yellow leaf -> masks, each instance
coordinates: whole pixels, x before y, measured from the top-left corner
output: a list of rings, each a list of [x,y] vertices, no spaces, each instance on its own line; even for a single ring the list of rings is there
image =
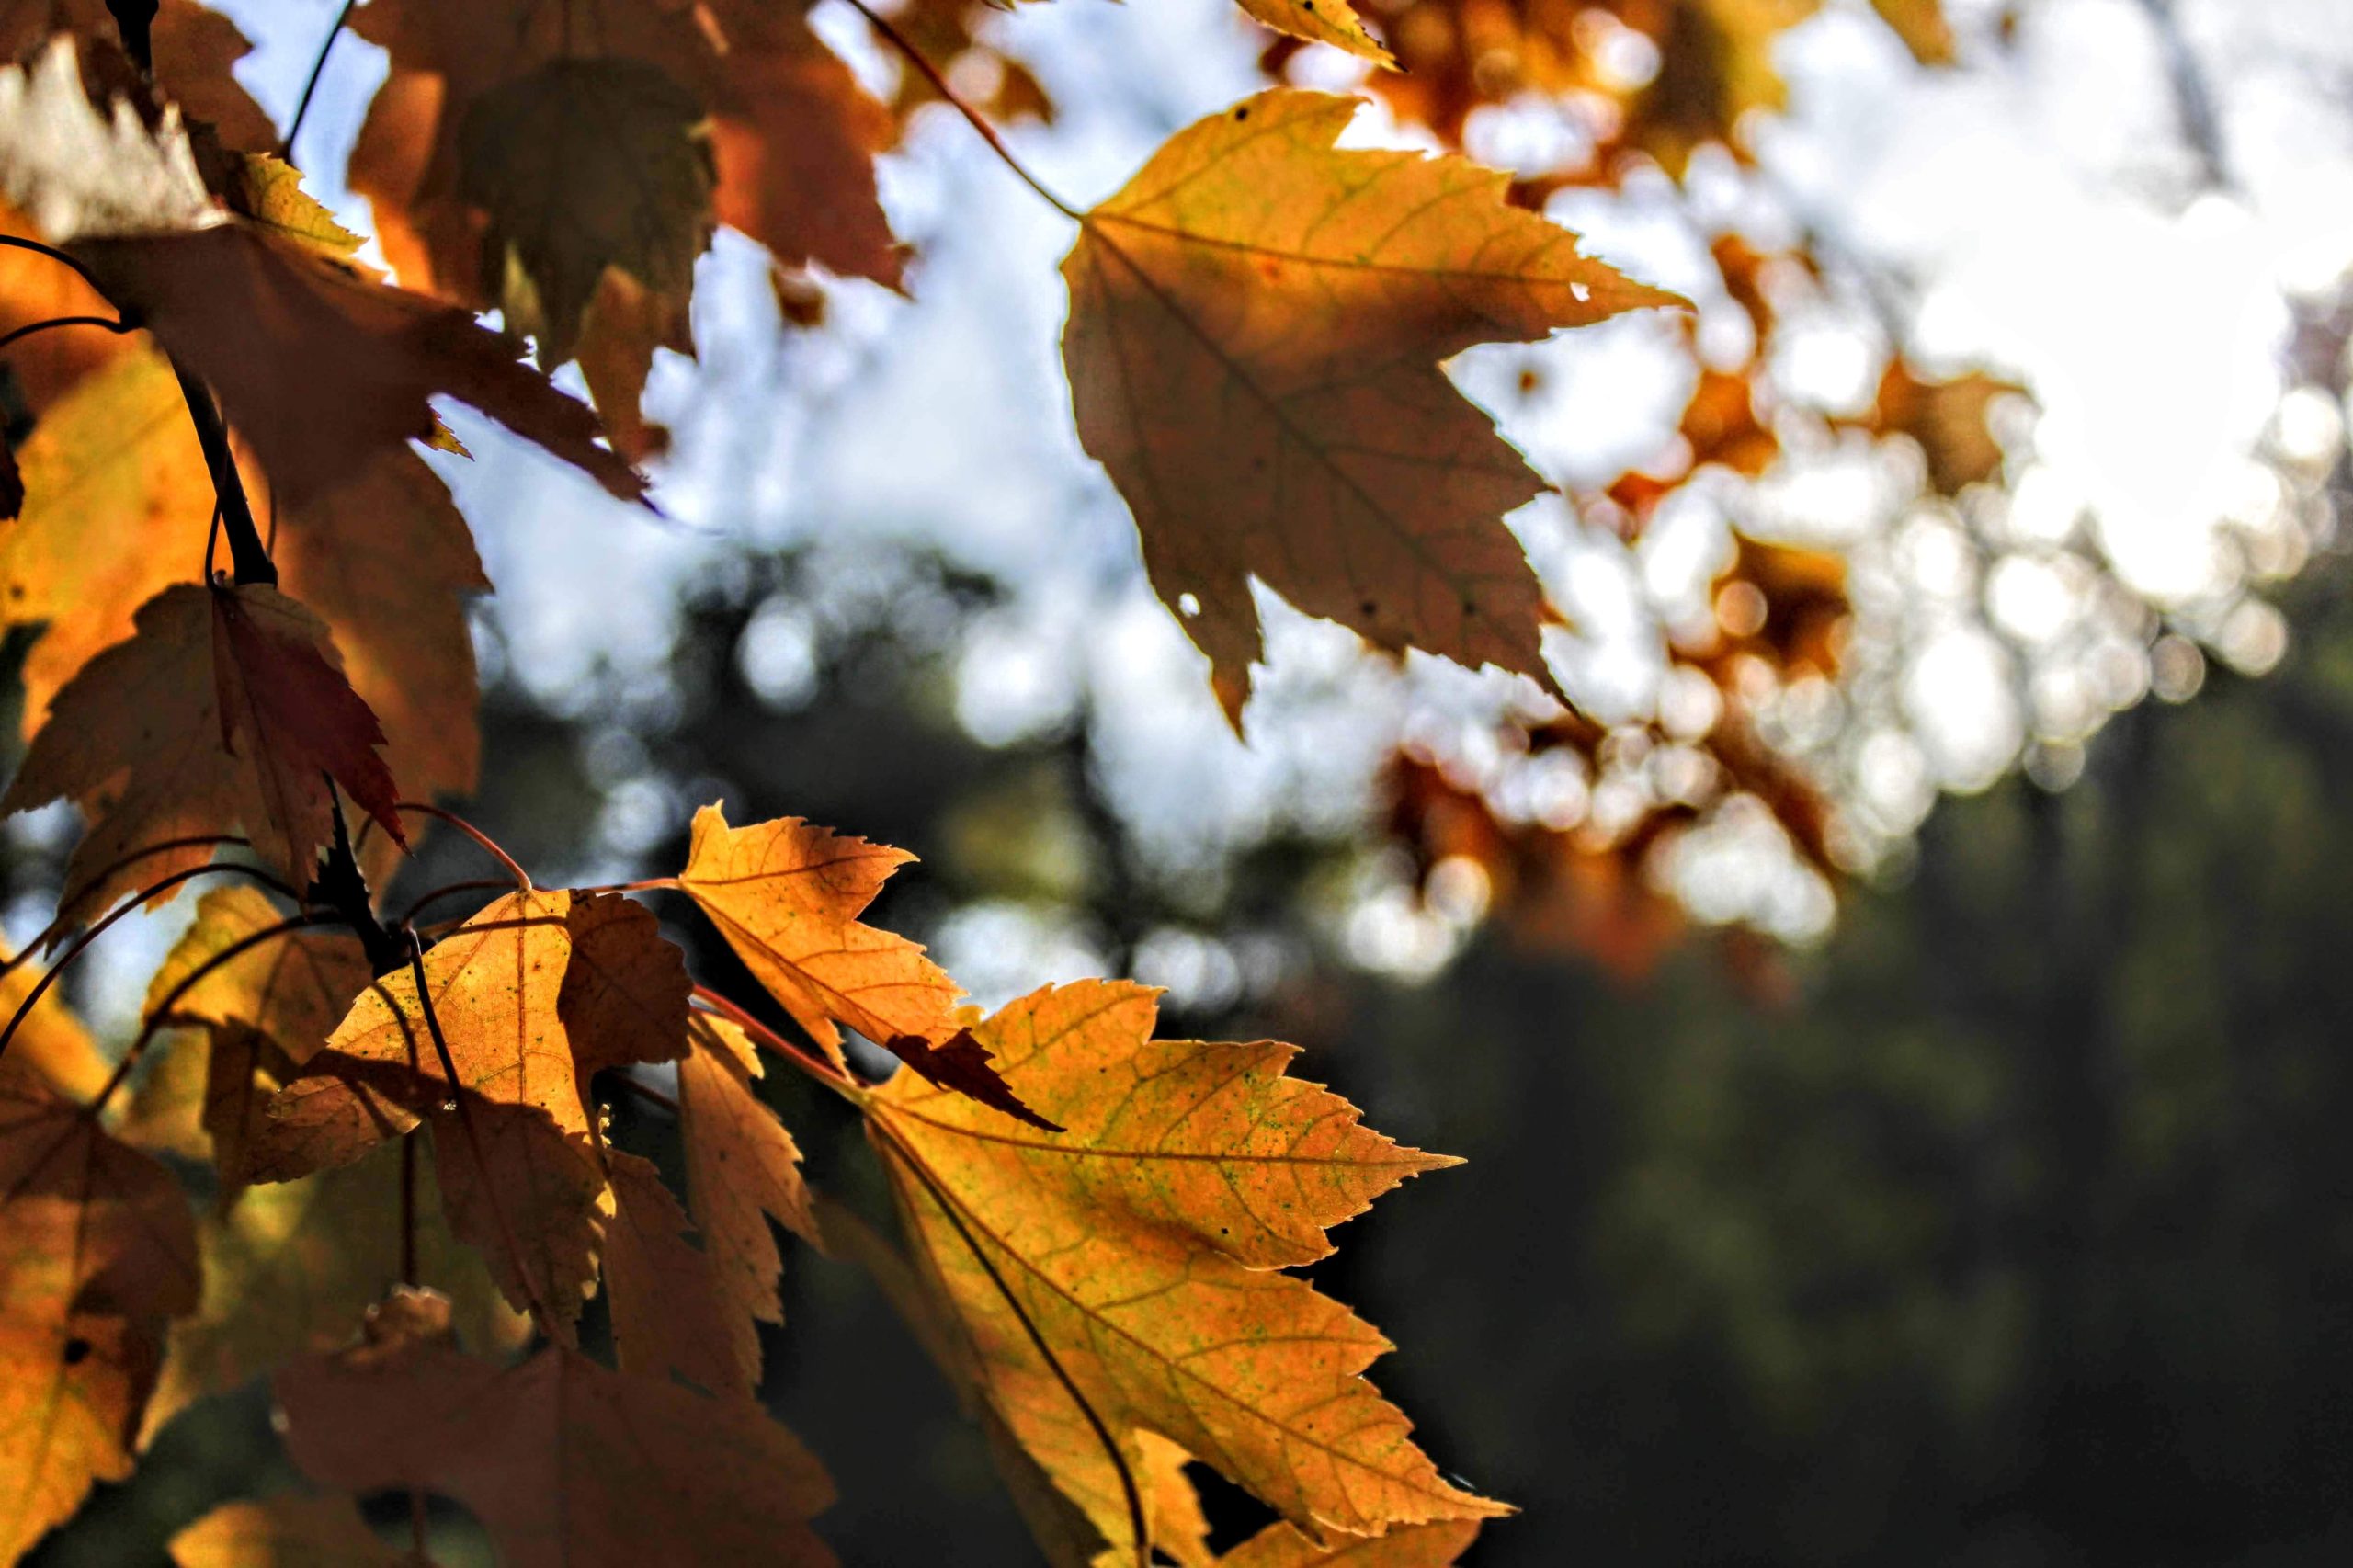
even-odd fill
[[[425,955],[423,963],[434,1013],[428,1020],[410,971],[397,971],[364,991],[305,1073],[278,1093],[250,1146],[255,1180],[280,1179],[348,1163],[430,1118],[445,1209],[455,1232],[482,1249],[511,1301],[545,1309],[551,1333],[564,1332],[597,1278],[597,1248],[612,1203],[590,1136],[574,1048],[558,1003],[572,954],[568,893],[534,891],[497,899]],[[438,1019],[456,1070],[454,1085],[445,1073],[432,1034]]]
[[[46,1531],[74,1513],[96,1481],[120,1481],[132,1470],[131,1443],[159,1365],[165,1323],[197,1304],[196,1238],[186,1201],[171,1174],[150,1157],[108,1136],[77,1103],[62,1100],[25,1063],[0,1060],[0,1562],[14,1562]]]
[[[172,1326],[167,1361],[144,1422],[148,1439],[188,1403],[205,1395],[231,1391],[302,1354],[328,1352],[350,1343],[369,1307],[402,1279],[404,1156],[401,1148],[384,1145],[352,1165],[293,1181],[248,1187],[230,1210],[201,1221],[199,1235],[204,1283],[200,1305]],[[420,1157],[414,1209],[417,1278],[450,1299],[464,1342],[493,1354],[518,1349],[529,1335],[529,1322],[505,1306],[479,1256],[452,1235],[435,1196],[432,1170]]]
[[[172,1537],[166,1548],[176,1568],[401,1568],[406,1559],[381,1542],[368,1528],[355,1503],[348,1496],[308,1497],[289,1494],[260,1501],[233,1501],[218,1506]]]
[[[857,920],[892,870],[914,857],[787,817],[740,828],[729,827],[718,804],[697,812],[682,887],[716,925],[754,975],[839,1064],[839,1023],[881,1044],[899,1035],[944,1039],[955,1032],[953,1011],[960,991],[916,944]]]
[[[1403,1149],[1357,1125],[1353,1109],[1313,1085],[1282,1081],[1290,1048],[1153,1041],[1151,994],[1134,986],[1089,983],[1032,994],[973,1028],[1015,1091],[1070,1129],[1039,1134],[903,1073],[870,1097],[868,1131],[883,1157],[925,1276],[962,1333],[957,1370],[1124,1562],[1135,1559],[1138,1531],[1150,1529],[1138,1431],[1151,1432],[1218,1469],[1306,1530],[1370,1534],[1431,1519],[1483,1517],[1504,1509],[1449,1484],[1408,1437],[1409,1422],[1358,1376],[1389,1346],[1370,1325],[1273,1266],[1324,1255],[1323,1227],[1347,1219],[1403,1177],[1448,1161]]]
[[[1278,89],[1178,132],[1119,194],[1089,213],[1063,268],[1073,301],[1063,347],[1083,444],[1105,467],[1135,514],[1153,585],[1211,660],[1218,697],[1236,723],[1263,642],[1249,582],[1254,575],[1306,612],[1347,623],[1383,649],[1416,646],[1473,666],[1489,663],[1549,680],[1537,644],[1543,594],[1501,517],[1537,494],[1542,483],[1438,370],[1439,362],[1479,342],[1530,340],[1637,308],[1682,302],[1577,253],[1574,234],[1503,201],[1507,176],[1458,159],[1334,148],[1358,100]]]
[[[1372,36],[1347,0],[1237,0],[1244,11],[1267,27],[1310,41],[1324,43],[1389,66],[1395,63],[1389,51]]]
[[[135,609],[168,586],[199,580],[213,495],[178,384],[159,355],[141,348],[100,370],[44,415],[20,453],[28,489],[24,517],[0,531],[0,610],[10,624],[41,627],[24,665],[26,729],[36,731],[56,692],[97,653],[131,635]],[[326,619],[354,689],[382,722],[387,766],[419,798],[471,792],[477,774],[476,681],[464,599],[488,587],[466,528],[440,481],[414,451],[388,452],[308,504],[277,506],[274,553],[284,590]],[[87,548],[92,519],[103,518],[109,549]]]
[[[1274,1524],[1217,1561],[1217,1568],[1449,1568],[1472,1543],[1480,1527],[1474,1522],[1448,1522],[1397,1529],[1379,1538],[1321,1546],[1286,1523]]]
[[[740,1028],[724,1020],[699,1013],[690,1030],[693,1050],[679,1066],[678,1092],[689,1206],[716,1267],[720,1288],[730,1305],[746,1318],[779,1324],[783,1319],[777,1282],[783,1264],[767,1223],[771,1216],[813,1245],[823,1245],[801,1166],[801,1152],[785,1125],[752,1092],[751,1080],[761,1074],[756,1054]]]

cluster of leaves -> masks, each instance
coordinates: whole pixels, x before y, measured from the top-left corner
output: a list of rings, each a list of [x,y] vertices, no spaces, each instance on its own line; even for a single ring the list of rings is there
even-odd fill
[[[481,766],[466,602],[487,587],[466,526],[421,447],[459,451],[430,400],[463,401],[629,501],[663,441],[638,406],[654,349],[685,349],[694,264],[722,223],[765,245],[789,303],[812,267],[898,288],[904,260],[875,199],[873,162],[896,123],[790,7],[722,0],[573,7],[375,0],[350,19],[392,62],[350,163],[399,285],[363,265],[229,74],[244,40],[191,0],[59,3],[17,18],[0,83],[0,316],[24,417],[0,544],[6,620],[28,628],[25,758],[0,807],[71,802],[85,817],[39,981],[13,962],[0,1082],[0,1555],[13,1562],[192,1401],[268,1377],[290,1456],[321,1494],[224,1508],[175,1543],[183,1563],[390,1560],[350,1501],[384,1491],[462,1503],[512,1562],[828,1560],[809,1523],[831,1496],[817,1461],[758,1406],[759,1324],[779,1317],[777,1225],[869,1265],[969,1402],[1046,1553],[1057,1562],[1450,1562],[1496,1506],[1445,1480],[1361,1374],[1386,1342],[1290,1271],[1328,1253],[1327,1229],[1441,1158],[1398,1147],[1289,1068],[1289,1046],[1156,1040],[1151,992],[1106,981],[1042,989],[983,1017],[916,946],[858,918],[903,855],[789,819],[736,828],[707,808],[679,875],[620,888],[546,889],[435,799],[466,794]],[[1369,639],[1552,679],[1539,650],[1544,596],[1501,517],[1543,484],[1438,369],[1460,351],[1681,301],[1578,253],[1575,235],[1506,199],[1506,177],[1460,158],[1336,149],[1353,99],[1278,88],[1179,131],[1115,197],[1074,220],[1065,352],[1080,437],[1132,506],[1154,585],[1208,656],[1216,694],[1237,724],[1261,645],[1252,578]],[[115,920],[220,876],[153,983],[140,1034],[111,1065],[51,994],[63,969]],[[774,1061],[823,1084],[860,1115],[898,1209],[895,1243],[808,1190],[793,1139],[755,1089]],[[422,824],[472,834],[508,876],[437,889],[395,915],[369,892]],[[681,894],[721,932],[767,994],[753,1008],[699,985],[637,894]],[[665,1102],[686,1148],[684,1195],[607,1133],[604,1092]],[[1258,1538],[1216,1557],[1185,1467],[1211,1465],[1279,1516]],[[1378,54],[1364,23],[1336,0],[1244,0],[1250,14],[1300,37]],[[969,15],[921,9],[877,28],[995,144],[916,40],[969,40]],[[583,1302],[602,1291],[615,1366],[583,1350]],[[846,1030],[904,1063],[880,1085],[853,1071]],[[492,306],[536,348],[537,370],[474,313]],[[470,918],[423,920],[433,903],[497,890]],[[594,413],[543,374],[577,361]],[[199,1222],[174,1163],[213,1201]]]

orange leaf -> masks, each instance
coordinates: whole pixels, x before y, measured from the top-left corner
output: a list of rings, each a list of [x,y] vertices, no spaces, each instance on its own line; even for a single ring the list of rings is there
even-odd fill
[[[803,7],[743,0],[629,0],[599,10],[597,52],[602,75],[554,79],[542,73],[578,54],[561,12],[520,0],[453,6],[417,0],[379,0],[354,15],[353,30],[389,51],[392,74],[372,103],[350,160],[349,183],[370,200],[385,253],[404,281],[472,306],[530,304],[553,292],[543,357],[568,358],[578,315],[608,264],[646,286],[666,309],[604,315],[596,396],[628,449],[639,449],[637,398],[653,346],[682,347],[688,278],[677,276],[678,243],[689,261],[707,237],[691,222],[702,210],[762,244],[786,267],[818,262],[834,272],[897,286],[902,263],[876,195],[872,158],[891,139],[890,117],[807,27]],[[482,127],[517,116],[512,88],[539,75],[532,118],[543,123],[569,118],[570,143],[585,156],[620,153],[611,118],[564,106],[588,86],[611,87],[614,66],[653,73],[701,110],[716,178],[704,205],[680,204],[683,142],[642,132],[625,138],[642,165],[670,170],[663,180],[634,179],[601,199],[592,243],[570,236],[561,264],[542,246],[485,256],[485,231],[517,232],[514,182],[492,176],[522,151]]]
[[[631,1568],[666,1562],[831,1564],[835,1560],[806,1524],[834,1500],[831,1482],[798,1441],[749,1401],[710,1398],[673,1384],[608,1370],[573,1351],[552,1346],[514,1369],[466,1356],[426,1338],[397,1338],[333,1358],[311,1357],[280,1372],[274,1384],[293,1461],[320,1483],[357,1493],[417,1487],[456,1499],[483,1522],[506,1568]]]
[[[1346,623],[1384,649],[1417,646],[1471,665],[1489,663],[1550,680],[1537,646],[1542,592],[1501,516],[1538,494],[1542,483],[1438,370],[1439,362],[1479,342],[1530,340],[1637,308],[1683,303],[1577,253],[1574,234],[1504,202],[1506,176],[1457,159],[1333,148],[1357,100],[1280,89],[1261,94],[1172,138],[1119,195],[1089,213],[1063,268],[1073,299],[1063,347],[1083,444],[1105,467],[1135,514],[1153,585],[1210,658],[1219,699],[1236,723],[1263,642],[1249,584],[1254,575],[1306,612]]]
[[[195,1307],[198,1289],[195,1237],[188,1206],[173,1176],[153,1159],[107,1135],[78,1104],[59,1098],[25,1063],[0,1060],[0,1562],[14,1562],[48,1529],[74,1514],[95,1481],[120,1481],[132,1470],[131,1445],[160,1362],[165,1321]]]
[[[1153,1041],[1153,994],[1131,985],[1089,983],[1032,994],[972,1028],[1017,1094],[1065,1123],[1066,1134],[1015,1134],[967,1100],[900,1074],[871,1095],[868,1119],[929,1284],[962,1333],[957,1371],[1125,1562],[1146,1517],[1137,1432],[1148,1430],[1211,1464],[1304,1528],[1369,1534],[1428,1519],[1484,1517],[1504,1509],[1449,1484],[1408,1437],[1409,1422],[1358,1375],[1388,1346],[1375,1331],[1303,1282],[1269,1269],[1328,1252],[1324,1233],[1408,1175],[1450,1162],[1401,1148],[1358,1126],[1351,1108],[1313,1085],[1283,1080],[1290,1047]]]
[[[535,1301],[551,1315],[550,1332],[563,1333],[597,1277],[596,1253],[612,1202],[590,1138],[574,1050],[558,1002],[572,953],[569,894],[531,891],[494,902],[424,956],[426,983],[458,1077],[453,1085],[444,1073],[414,975],[404,969],[364,990],[305,1074],[278,1093],[251,1146],[256,1179],[278,1179],[347,1164],[430,1118],[444,1201],[454,1232],[483,1250],[503,1289],[518,1307]]]
[[[723,1299],[716,1258],[688,1240],[691,1229],[685,1213],[651,1163],[626,1153],[608,1153],[605,1161],[617,1208],[606,1230],[603,1262],[613,1325],[616,1358],[623,1371],[662,1380],[675,1374],[711,1393],[749,1396],[758,1381],[761,1354],[751,1316],[731,1311]]]
[[[698,1013],[690,1029],[692,1051],[679,1065],[678,1086],[689,1206],[717,1269],[720,1288],[730,1306],[746,1317],[770,1323],[783,1321],[777,1282],[783,1264],[767,1221],[771,1216],[813,1245],[823,1245],[801,1168],[801,1151],[780,1119],[753,1095],[750,1080],[761,1074],[756,1053],[740,1028],[723,1019]]]
[[[679,881],[758,980],[840,1064],[838,1021],[880,1044],[904,1034],[928,1039],[954,1034],[958,988],[912,941],[857,921],[893,869],[914,857],[787,817],[735,829],[727,824],[720,805],[700,809],[694,819],[688,865]]]
[[[1447,1522],[1398,1529],[1380,1538],[1322,1546],[1285,1523],[1271,1525],[1219,1560],[1216,1568],[1449,1568],[1470,1546],[1480,1529],[1476,1522]]]
[[[182,585],[166,589],[138,609],[132,638],[95,657],[58,693],[0,807],[9,812],[67,798],[83,805],[92,825],[68,863],[63,903],[105,903],[173,871],[205,862],[211,851],[198,846],[108,871],[130,852],[165,841],[244,828],[257,855],[292,886],[304,887],[333,824],[330,776],[398,837],[392,780],[374,749],[382,740],[372,714],[345,681],[324,626],[303,607],[272,588]]]
[[[10,624],[41,627],[24,664],[26,732],[37,731],[56,692],[97,653],[131,635],[136,608],[174,583],[197,579],[212,498],[210,483],[177,382],[160,356],[142,348],[106,367],[43,415],[21,451],[28,494],[24,517],[0,531],[0,609]],[[467,531],[442,483],[413,450],[386,452],[306,505],[278,506],[273,551],[284,591],[328,621],[353,688],[382,721],[387,765],[418,798],[471,791],[476,779],[475,673],[464,598],[488,587]],[[89,548],[92,518],[103,518],[108,549]]]
[[[661,936],[658,920],[643,906],[617,893],[574,894],[566,921],[570,952],[557,1002],[557,1011],[573,1043],[577,1069],[583,1074],[626,1063],[674,1062],[687,1054],[690,982],[682,950]]]
[[[346,1496],[309,1497],[287,1494],[263,1500],[223,1503],[172,1537],[166,1548],[176,1568],[399,1568],[409,1561],[382,1543],[367,1526],[354,1501]]]

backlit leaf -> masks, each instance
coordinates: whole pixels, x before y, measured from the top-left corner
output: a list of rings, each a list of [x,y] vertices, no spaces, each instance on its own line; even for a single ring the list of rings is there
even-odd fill
[[[1446,1161],[1401,1149],[1359,1127],[1345,1101],[1280,1076],[1291,1052],[1281,1045],[1222,1046],[1151,1040],[1152,994],[1137,987],[1092,983],[1032,994],[973,1028],[1015,1091],[1071,1130],[1035,1134],[904,1072],[871,1096],[869,1132],[886,1163],[924,1274],[963,1337],[954,1363],[1028,1452],[1125,1562],[1148,1522],[1136,1432],[1150,1431],[1215,1467],[1305,1529],[1364,1534],[1432,1519],[1482,1517],[1503,1510],[1447,1483],[1408,1437],[1409,1423],[1358,1375],[1388,1345],[1369,1324],[1273,1267],[1324,1256],[1324,1227],[1347,1218],[1404,1177]]]
[[[166,1547],[176,1568],[401,1568],[404,1559],[372,1534],[352,1499],[340,1496],[313,1497],[287,1494],[262,1501],[234,1501],[221,1505],[174,1536]]]
[[[0,1060],[0,1562],[13,1562],[50,1528],[74,1514],[95,1482],[121,1480],[131,1472],[133,1438],[159,1366],[165,1321],[196,1306],[198,1283],[195,1235],[187,1202],[172,1175],[149,1156],[109,1137],[76,1103],[62,1099],[26,1064]]]
[[[1249,584],[1254,575],[1306,612],[1346,623],[1382,648],[1420,647],[1473,666],[1489,663],[1549,680],[1537,646],[1542,591],[1501,517],[1539,493],[1542,483],[1438,369],[1473,343],[1532,339],[1633,309],[1680,302],[1578,253],[1574,234],[1503,201],[1506,176],[1456,159],[1334,148],[1357,100],[1281,89],[1256,96],[1175,136],[1119,194],[1091,212],[1063,268],[1073,301],[1063,348],[1083,444],[1108,470],[1136,517],[1153,585],[1211,661],[1213,683],[1230,718],[1237,721],[1263,642]]]
[[[273,588],[182,585],[161,592],[136,612],[133,636],[94,658],[57,695],[0,807],[13,812],[65,798],[82,805],[92,824],[67,866],[64,903],[100,903],[210,858],[210,848],[196,846],[118,867],[131,851],[192,835],[244,831],[258,856],[292,886],[307,885],[317,849],[331,835],[331,778],[399,839],[392,780],[376,749],[383,739],[372,715],[345,680],[325,628],[307,608]]]
[[[698,811],[681,886],[707,915],[756,977],[837,1062],[841,1061],[838,1025],[847,1025],[879,1043],[901,1035],[943,1040],[955,1032],[956,985],[911,941],[857,920],[892,870],[914,857],[790,818],[731,828],[718,805]]]

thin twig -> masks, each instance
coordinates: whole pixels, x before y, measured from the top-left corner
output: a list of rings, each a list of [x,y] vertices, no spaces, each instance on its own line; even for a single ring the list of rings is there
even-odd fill
[[[176,356],[170,360],[194,424],[220,508],[221,521],[231,548],[233,579],[238,585],[276,587],[279,577],[263,541],[229,441],[226,425],[210,390]]]
[[[665,1109],[675,1118],[682,1113],[679,1100],[646,1084],[626,1073],[616,1074],[611,1080],[639,1097]]]
[[[342,34],[357,4],[357,0],[344,0],[325,38],[322,40],[299,98],[296,108],[280,144],[280,157],[291,164],[295,142],[303,125],[322,79],[324,71],[335,44]]]
[[[465,892],[507,889],[513,885],[506,880],[475,879],[447,884],[429,891],[419,896],[395,924],[401,926],[413,925],[417,915],[430,904],[445,897],[455,896]]]
[[[533,886],[530,878],[519,864],[483,831],[458,814],[430,803],[404,801],[395,802],[395,810],[432,817],[456,827],[500,862],[512,875],[518,891],[529,892]]]
[[[868,1087],[827,1062],[812,1055],[752,1016],[736,1003],[709,987],[698,984],[691,994],[709,1008],[741,1027],[758,1042],[800,1068],[802,1072],[856,1102],[862,1102]]]
[[[179,981],[150,1011],[140,1033],[83,1114],[90,1118],[98,1116],[141,1058],[157,1032],[173,1021],[174,1012],[186,995],[209,976],[254,949],[309,926],[325,923],[328,917],[304,913],[248,934],[212,955]]]
[[[105,881],[142,860],[179,849],[194,847],[250,846],[248,840],[233,835],[198,835],[158,842],[128,854],[97,871],[88,881],[94,884]],[[68,925],[76,905],[71,904],[60,909],[52,921],[15,954],[0,960],[0,977],[4,977],[40,949],[56,938]]]
[[[850,6],[860,14],[890,43],[912,63],[942,98],[961,114],[1006,165],[1045,201],[1073,222],[1084,222],[1084,215],[1046,187],[1014,155],[993,126],[958,95],[944,75],[894,24],[873,10],[861,0],[847,0]]]
[[[207,864],[171,874],[141,891],[136,897],[117,907],[79,937],[58,961],[33,985],[0,1033],[0,1056],[4,1056],[18,1028],[49,988],[107,928],[157,896],[197,877],[216,872],[247,875],[298,903],[300,896],[277,878],[256,869],[236,864]]]
[[[134,324],[119,319],[91,315],[69,315],[42,320],[22,325],[0,335],[0,350],[4,350],[25,339],[52,329],[72,326],[94,326],[119,335],[139,330]]]

